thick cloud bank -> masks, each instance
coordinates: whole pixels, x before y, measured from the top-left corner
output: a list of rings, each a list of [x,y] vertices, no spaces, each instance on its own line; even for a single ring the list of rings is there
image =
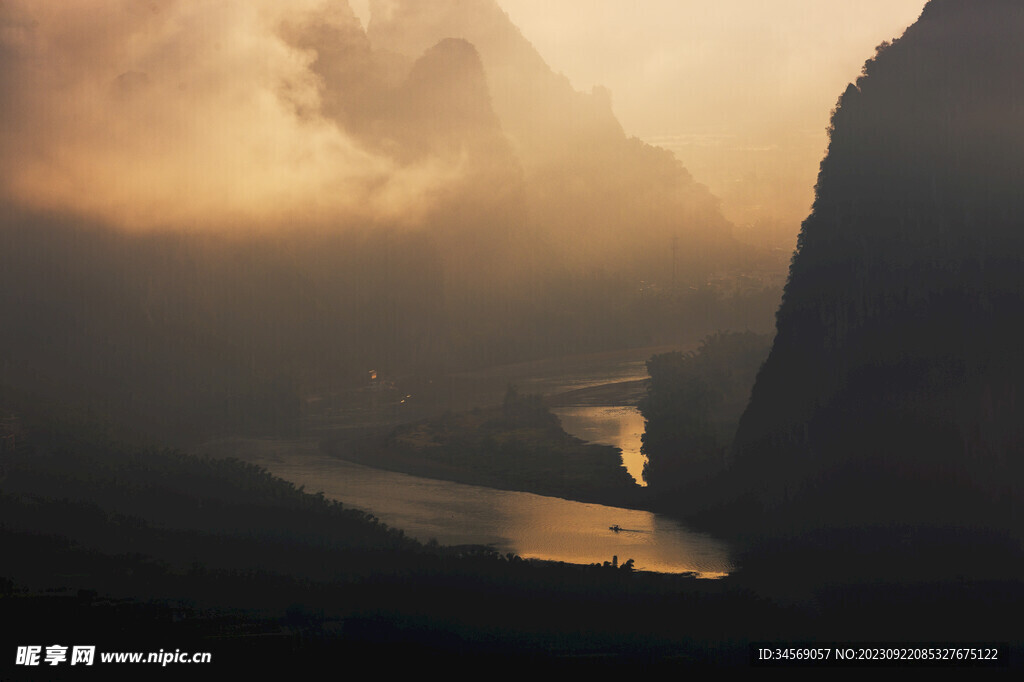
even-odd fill
[[[432,156],[402,163],[358,141],[337,119],[323,115],[323,80],[314,67],[318,51],[288,40],[288,27],[307,19],[343,24],[352,18],[347,5],[309,0],[285,3],[268,0],[138,2],[131,0],[98,3],[79,0],[6,0],[0,4],[0,86],[5,94],[0,112],[0,187],[8,206],[71,212],[129,227],[169,226],[173,227],[315,225],[381,220],[410,222],[429,207],[429,198],[460,177],[459,164]]]

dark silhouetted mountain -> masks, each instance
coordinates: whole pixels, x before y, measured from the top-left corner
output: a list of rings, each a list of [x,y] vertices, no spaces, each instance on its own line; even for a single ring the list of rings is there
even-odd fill
[[[692,485],[704,485],[727,467],[727,455],[741,415],[746,407],[756,375],[768,352],[771,342],[771,335],[748,332],[720,332],[704,339],[697,350],[685,353],[677,351],[653,356],[646,364],[650,378],[646,396],[638,405],[646,421],[642,450],[648,459],[643,471],[651,494],[664,504]]]
[[[917,524],[961,525],[1019,531],[1024,439],[1024,360],[1024,193],[1024,87],[1020,84],[1024,62],[1024,5],[1007,0],[933,0],[900,40],[880,46],[860,78],[843,93],[833,116],[829,151],[821,166],[813,211],[803,226],[777,322],[777,336],[738,429],[731,485],[750,494],[748,511],[779,513],[796,525]]]

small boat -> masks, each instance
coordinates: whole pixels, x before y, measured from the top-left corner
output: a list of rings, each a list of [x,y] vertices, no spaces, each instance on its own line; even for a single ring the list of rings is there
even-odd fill
[[[617,533],[623,530],[620,526],[616,525],[608,527],[610,531],[611,530]]]

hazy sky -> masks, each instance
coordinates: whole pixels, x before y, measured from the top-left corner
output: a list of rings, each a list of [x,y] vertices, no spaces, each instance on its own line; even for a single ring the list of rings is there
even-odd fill
[[[571,0],[497,0],[554,70],[565,74],[580,91],[599,84],[611,89],[615,111],[628,134],[673,150],[694,175],[723,199],[726,214],[738,223],[775,218],[790,225],[781,229],[794,233],[810,206],[818,165],[824,153],[830,112],[847,83],[855,79],[876,45],[899,36],[920,15],[924,0]],[[365,17],[367,0],[352,0],[354,10]]]
[[[725,212],[739,223],[773,216],[790,223],[802,221],[810,206],[817,169],[827,143],[825,131],[835,101],[879,43],[899,36],[920,15],[924,0],[606,0],[498,0],[501,5],[554,69],[567,75],[578,90],[605,84],[612,92],[614,109],[628,133],[673,150],[694,175],[723,199]]]

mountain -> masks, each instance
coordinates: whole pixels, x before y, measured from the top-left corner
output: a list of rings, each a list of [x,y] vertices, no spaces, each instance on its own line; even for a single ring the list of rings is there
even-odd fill
[[[466,200],[496,205],[491,214],[508,212],[503,200],[517,193],[522,171],[495,113],[477,48],[465,40],[447,36],[411,51],[409,57],[395,55],[373,46],[346,2],[336,2],[283,24],[281,34],[289,45],[314,54],[309,70],[317,77],[319,114],[325,116],[361,144],[405,169],[418,168],[448,179],[438,197],[434,197],[432,208],[447,211],[453,204],[465,210]],[[495,215],[463,216],[478,231]],[[438,222],[429,209],[426,215],[412,218],[427,223]]]
[[[474,44],[480,52],[491,85],[494,105],[505,129],[516,144],[528,166],[537,164],[545,157],[560,157],[572,144],[572,140],[589,136],[599,139],[625,135],[612,112],[610,94],[600,88],[589,94],[575,91],[566,77],[553,72],[533,46],[493,0],[444,0],[427,4],[410,0],[373,0],[367,34],[375,48],[397,54],[418,55],[446,37],[461,38]]]
[[[804,222],[777,320],[777,337],[759,376],[737,433],[730,485],[747,496],[748,509],[801,526],[914,524],[974,527],[1020,534],[1024,437],[1024,360],[1018,351],[1024,343],[1024,211],[1024,134],[1021,129],[1024,5],[1007,0],[932,0],[900,40],[880,46],[858,80],[842,94],[833,116],[829,150],[821,166],[812,213]]]
[[[742,250],[731,237],[731,227],[721,214],[716,197],[696,182],[671,153],[626,136],[613,112],[610,92],[597,86],[590,94],[576,91],[566,77],[555,73],[493,0],[441,0],[427,4],[413,0],[373,0],[367,34],[374,48],[393,55],[415,55],[446,38],[466,39],[477,47],[486,73],[494,109],[524,169],[528,223],[539,232],[561,261],[580,267],[626,268],[642,277],[669,281],[673,237],[682,243],[676,258],[689,283],[703,283],[710,272],[736,263]]]
[[[360,22],[347,2],[336,2],[324,5],[317,10],[294,15],[281,25],[279,31],[285,42],[296,48],[309,51],[314,55],[308,69],[318,78],[320,99],[318,112],[331,118],[344,128],[355,133],[364,133],[379,111],[378,101],[385,90],[386,68],[375,55]]]
[[[375,3],[368,33],[344,0],[300,4],[230,3],[220,10],[183,2],[166,11],[137,7],[122,16],[116,8],[70,14],[30,0],[13,0],[0,13],[0,81],[10,86],[0,120],[0,370],[0,399],[64,401],[166,442],[189,442],[224,432],[293,433],[307,400],[362,387],[371,371],[403,379],[425,406],[446,398],[435,379],[446,372],[528,359],[669,342],[766,318],[775,290],[720,294],[708,278],[749,256],[734,241],[712,195],[693,180],[672,154],[627,137],[615,118],[607,91],[580,93],[548,66],[494,2]]]

